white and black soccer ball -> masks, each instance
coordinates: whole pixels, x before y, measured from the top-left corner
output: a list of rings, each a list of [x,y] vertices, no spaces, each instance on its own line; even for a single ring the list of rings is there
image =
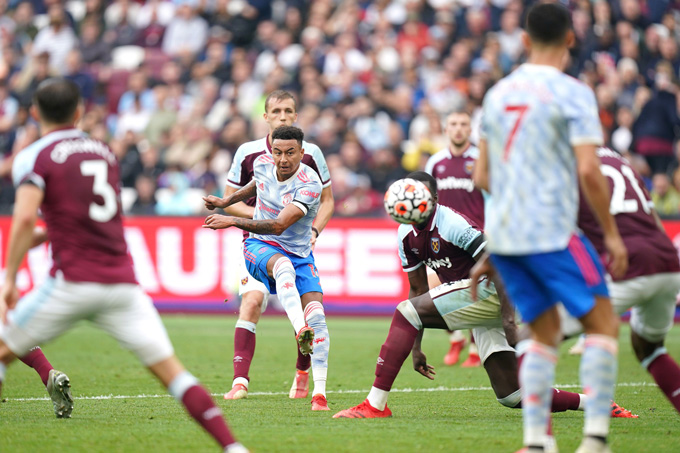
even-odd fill
[[[426,185],[422,182],[409,178],[405,178],[397,181],[392,184],[385,193],[384,202],[384,206],[389,216],[396,221],[403,224],[420,224],[427,220],[434,208],[433,197]]]

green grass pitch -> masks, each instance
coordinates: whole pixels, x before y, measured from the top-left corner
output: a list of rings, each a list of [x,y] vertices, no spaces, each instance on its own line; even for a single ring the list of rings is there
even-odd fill
[[[442,366],[442,358],[448,346],[445,332],[426,331],[423,348],[437,372],[436,381],[429,381],[412,371],[409,357],[398,378],[388,404],[395,414],[392,419],[360,420],[331,419],[333,412],[361,403],[372,383],[376,357],[389,329],[389,318],[330,318],[331,350],[328,387],[330,412],[310,412],[310,400],[290,400],[287,395],[294,374],[295,345],[290,324],[285,317],[265,317],[259,322],[256,353],[251,370],[250,394],[247,400],[225,401],[221,396],[231,385],[234,316],[167,316],[163,317],[180,359],[213,393],[239,440],[255,452],[413,452],[417,451],[510,452],[519,449],[522,443],[521,411],[504,408],[497,403],[484,370]],[[37,375],[18,361],[8,370],[0,407],[0,452],[64,451],[69,452],[207,452],[219,450],[213,440],[196,425],[129,352],[121,350],[113,339],[84,324],[43,349],[54,366],[70,375],[75,401],[73,419],[57,420]],[[623,324],[616,402],[640,415],[639,419],[613,419],[610,440],[614,452],[680,452],[680,418],[633,356],[628,340],[629,328]],[[574,451],[580,441],[583,418],[582,412],[567,412],[554,415],[554,431],[562,452]],[[578,388],[578,358],[567,355],[568,343],[562,347],[556,382],[569,389]],[[680,325],[673,329],[666,343],[671,354],[680,359]]]

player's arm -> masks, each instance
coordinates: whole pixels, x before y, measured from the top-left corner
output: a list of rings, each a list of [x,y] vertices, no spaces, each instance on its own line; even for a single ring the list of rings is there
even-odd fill
[[[16,194],[5,267],[5,280],[2,290],[2,300],[0,304],[0,314],[4,317],[7,308],[13,308],[18,300],[18,291],[16,287],[16,279],[18,271],[26,253],[32,246],[35,225],[38,217],[38,210],[42,202],[44,194],[42,189],[32,183],[24,183],[18,187]]]
[[[313,230],[311,244],[314,246],[319,234],[323,231],[333,214],[334,210],[334,199],[331,186],[323,188],[320,197],[320,205],[312,227],[317,230]]]
[[[609,213],[610,196],[608,183],[600,170],[600,160],[597,154],[597,146],[592,144],[573,145],[574,151],[577,161],[578,174],[583,193],[604,232],[604,242],[609,254],[609,270],[613,277],[623,277],[628,266],[628,258],[626,249],[618,230],[614,217]]]
[[[479,152],[479,157],[475,164],[473,172],[473,181],[476,187],[482,190],[489,191],[489,182],[488,159],[488,151],[486,139],[481,139],[478,146]]]
[[[31,243],[30,248],[36,247],[42,244],[48,240],[47,230],[43,227],[35,227],[33,230]]]
[[[217,208],[223,208],[230,216],[234,216],[252,219],[254,212],[254,208],[245,204],[244,201],[256,196],[256,191],[255,180],[252,180],[250,183],[240,189],[227,185],[224,192],[224,197],[220,198],[213,195],[209,195],[203,198],[206,208],[210,210]]]
[[[291,203],[282,210],[276,219],[266,219],[256,220],[224,215],[214,214],[207,217],[203,226],[204,228],[217,229],[223,229],[231,227],[236,227],[249,232],[265,235],[280,235],[289,227],[302,218],[306,213],[294,203]]]

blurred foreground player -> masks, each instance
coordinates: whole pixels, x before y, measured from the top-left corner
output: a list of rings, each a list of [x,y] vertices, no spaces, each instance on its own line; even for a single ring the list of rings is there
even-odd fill
[[[612,309],[600,259],[577,227],[578,180],[604,231],[604,242],[610,257],[609,270],[614,277],[623,276],[627,266],[627,253],[615,222],[609,211],[608,186],[600,171],[596,151],[603,139],[595,96],[588,86],[562,73],[563,62],[575,40],[569,10],[558,3],[539,3],[529,9],[523,41],[529,53],[528,61],[492,87],[484,98],[479,159],[475,167],[474,179],[477,186],[490,192],[486,214],[485,230],[488,234],[490,254],[481,259],[471,274],[474,286],[483,273],[493,272],[491,265],[499,272],[509,297],[530,327],[532,339],[520,368],[522,395],[525,449],[542,451],[546,442],[560,333],[558,300],[580,320],[588,336],[581,362],[581,383],[588,393],[585,410],[584,438],[577,452],[608,452],[607,439],[610,422],[610,407],[617,375],[618,319]]]
[[[39,86],[35,94],[32,114],[40,123],[42,138],[18,154],[13,165],[13,178],[16,188],[16,198],[7,254],[6,273],[0,305],[3,312],[9,309],[0,337],[0,374],[17,355],[23,355],[36,345],[52,340],[65,332],[80,320],[88,320],[117,339],[122,346],[132,351],[186,408],[190,415],[228,452],[248,451],[235,440],[209,394],[177,359],[162,322],[150,299],[136,282],[132,264],[124,238],[120,204],[119,169],[115,156],[105,144],[90,138],[73,127],[80,117],[78,85],[63,79],[48,79]],[[54,265],[46,282],[19,300],[15,281],[18,268],[31,244],[31,236],[40,209],[43,213],[52,247]]]
[[[375,372],[376,378],[366,400],[357,406],[336,413],[333,418],[378,418],[389,417],[393,414],[386,404],[392,385],[406,358],[412,353],[414,369],[427,378],[434,379],[434,367],[428,364],[420,345],[425,328],[446,329],[472,328],[479,347],[481,359],[499,403],[509,408],[521,408],[521,400],[517,374],[517,361],[514,350],[507,342],[501,315],[501,301],[493,283],[482,284],[480,300],[476,302],[471,298],[469,272],[476,260],[483,254],[486,239],[480,228],[471,220],[453,210],[436,204],[438,198],[434,195],[435,209],[421,225],[400,225],[399,230],[399,253],[404,271],[408,273],[410,286],[409,299],[400,303],[395,312],[386,341],[381,348]],[[553,390],[552,411],[582,410],[587,399],[586,395],[563,391]],[[436,183],[432,176],[423,172],[413,172],[407,177],[424,182],[432,194],[436,194]],[[429,290],[425,266],[433,269],[444,284]]]
[[[239,262],[240,270],[239,294],[242,298],[234,333],[234,356],[233,360],[234,376],[231,390],[224,395],[224,399],[241,399],[247,397],[250,379],[249,370],[255,352],[256,338],[256,326],[262,313],[266,309],[269,293],[264,285],[249,274],[243,259]],[[272,133],[279,126],[291,126],[297,119],[297,107],[294,95],[284,90],[275,90],[268,95],[265,101],[265,112],[262,116],[269,127],[269,134],[263,138],[242,144],[235,153],[224,194],[225,199],[252,181],[254,175],[253,164],[256,158],[264,154],[272,155]],[[320,204],[312,230],[311,242],[313,246],[333,214],[334,204],[329,171],[323,154],[317,145],[303,141],[304,154],[301,162],[312,168],[318,175],[323,185],[320,198]],[[309,389],[310,355],[304,355],[297,350],[296,373],[289,394],[289,398],[307,398]],[[253,218],[256,199],[254,197],[225,207],[225,212],[230,215],[249,219]],[[248,232],[244,232],[244,242],[248,237]]]
[[[292,126],[281,126],[272,132],[272,153],[258,156],[253,163],[253,181],[230,196],[223,198],[212,196],[203,197],[208,209],[227,207],[234,203],[258,196],[253,219],[214,214],[207,217],[203,226],[212,229],[235,227],[251,233],[244,245],[244,254],[249,274],[262,283],[270,293],[277,294],[293,326],[301,354],[308,355],[314,351],[311,362],[314,384],[312,399],[312,411],[329,410],[326,398],[326,385],[330,340],[322,300],[322,290],[312,250],[313,223],[320,205],[322,186],[320,179],[313,169],[302,162],[304,154],[303,142],[304,134],[300,129]]]

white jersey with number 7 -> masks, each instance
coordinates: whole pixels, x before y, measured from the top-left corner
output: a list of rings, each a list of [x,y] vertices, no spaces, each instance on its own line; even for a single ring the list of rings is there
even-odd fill
[[[485,230],[489,238],[488,249],[493,253],[505,255],[520,255],[549,252],[565,249],[571,236],[577,231],[577,217],[579,198],[575,155],[572,147],[587,144],[600,145],[604,142],[594,93],[588,86],[550,66],[524,64],[496,84],[486,95],[483,103],[482,136],[487,142],[491,196],[487,206]]]

